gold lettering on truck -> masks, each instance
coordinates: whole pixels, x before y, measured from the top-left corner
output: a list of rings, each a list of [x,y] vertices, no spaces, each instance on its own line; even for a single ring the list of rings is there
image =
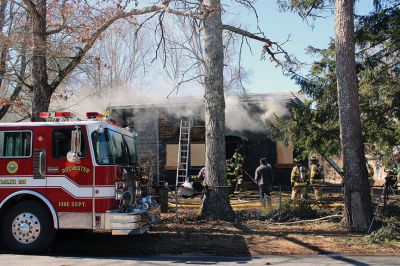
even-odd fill
[[[72,165],[74,166],[69,166],[62,169],[62,173],[67,173],[73,171],[79,171],[85,173],[89,173],[90,171],[90,169],[86,167],[78,165]]]
[[[17,183],[16,179],[0,179],[0,184],[3,185],[17,184]]]
[[[58,207],[68,207],[81,208],[86,207],[86,203],[84,202],[79,202],[71,201],[73,202],[65,201],[62,201],[58,202]]]

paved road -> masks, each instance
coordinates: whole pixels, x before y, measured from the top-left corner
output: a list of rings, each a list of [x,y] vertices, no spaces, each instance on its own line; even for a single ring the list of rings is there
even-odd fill
[[[0,264],[9,266],[18,265],[58,266],[81,265],[85,266],[100,265],[116,265],[120,266],[131,265],[206,265],[241,265],[245,264],[252,265],[362,265],[400,265],[400,255],[355,256],[333,255],[294,256],[277,256],[273,255],[269,256],[253,257],[224,257],[202,256],[159,256],[139,257],[107,258],[95,257],[91,258],[85,257],[39,256],[4,254],[0,256]]]

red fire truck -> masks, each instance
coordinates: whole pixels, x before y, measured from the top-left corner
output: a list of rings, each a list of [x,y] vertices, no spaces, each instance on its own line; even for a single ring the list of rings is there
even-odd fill
[[[157,221],[160,216],[159,207],[144,184],[138,172],[137,157],[135,146],[135,134],[127,129],[120,128],[110,120],[96,113],[87,113],[87,120],[72,121],[70,112],[57,112],[53,113],[41,113],[41,117],[46,119],[46,122],[11,123],[0,123],[0,234],[2,241],[9,250],[20,252],[39,252],[45,250],[51,244],[58,229],[78,229],[109,230],[116,235],[140,234],[149,230],[149,226]]]

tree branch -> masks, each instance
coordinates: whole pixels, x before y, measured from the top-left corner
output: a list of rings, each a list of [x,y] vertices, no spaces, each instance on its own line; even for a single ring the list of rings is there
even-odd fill
[[[58,33],[68,28],[68,27],[65,15],[66,1],[67,0],[63,0],[60,7],[61,11],[61,15],[62,21],[61,25],[57,28],[52,30],[50,30],[46,32],[46,35],[50,35]]]
[[[19,75],[17,75],[20,80],[17,84],[11,96],[10,97],[8,102],[3,105],[0,109],[0,120],[4,117],[11,107],[13,102],[17,99],[25,83],[23,79],[24,79],[26,71],[27,64],[26,51],[26,43],[25,41],[21,50],[21,59],[20,64],[21,66]]]
[[[227,30],[243,36],[256,40],[263,42],[264,42],[270,46],[274,43],[271,40],[264,37],[259,36],[255,34],[251,33],[247,31],[230,25],[223,25],[223,30]]]
[[[53,93],[55,90],[65,78],[69,74],[72,72],[86,54],[93,46],[96,41],[103,32],[107,30],[109,26],[117,20],[132,16],[136,16],[155,12],[162,11],[168,13],[174,14],[180,16],[187,16],[198,19],[202,19],[209,14],[210,10],[205,10],[207,11],[198,14],[186,11],[182,11],[173,9],[168,6],[171,0],[164,0],[159,3],[143,8],[133,9],[127,12],[122,10],[118,12],[112,17],[105,21],[102,26],[97,29],[86,41],[86,45],[82,48],[81,47],[79,51],[69,64],[63,69],[59,73],[55,80],[51,83],[50,87]],[[28,1],[30,0],[23,0]]]
[[[277,52],[273,52],[271,49],[272,45],[276,45],[278,48],[279,53],[283,52],[286,53],[276,42],[272,42],[271,40],[264,37],[259,36],[242,29],[229,25],[223,25],[223,29],[229,31],[230,31],[243,36],[249,38],[263,42],[264,42],[263,53],[263,54],[266,53],[270,55],[272,61],[274,61],[279,65],[283,65],[281,61],[277,58],[276,57]],[[289,58],[288,56],[287,59]]]
[[[40,20],[41,16],[38,11],[37,12],[36,5],[30,0],[23,0],[23,1],[26,5],[31,16],[35,16],[38,20],[39,18]]]
[[[262,53],[262,59],[264,59],[266,53],[269,55],[271,60],[275,62],[285,70],[291,69],[299,65],[299,62],[284,49],[280,43],[274,42],[267,38],[256,35],[240,28],[229,25],[223,25],[223,30],[227,30],[245,37],[259,41],[264,42]],[[282,54],[285,60],[284,62],[277,58],[277,55],[279,55]],[[285,41],[286,42],[289,40]]]

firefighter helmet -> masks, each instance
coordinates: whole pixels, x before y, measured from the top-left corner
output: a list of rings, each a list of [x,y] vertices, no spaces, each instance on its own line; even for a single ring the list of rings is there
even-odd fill
[[[301,159],[300,157],[296,157],[294,160],[294,161],[296,164],[300,164],[302,160]]]

